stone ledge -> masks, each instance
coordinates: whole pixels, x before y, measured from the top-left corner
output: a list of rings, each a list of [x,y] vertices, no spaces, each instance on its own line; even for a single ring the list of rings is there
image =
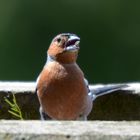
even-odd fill
[[[67,139],[74,140],[92,140],[90,139],[99,140],[131,140],[136,140],[140,139],[140,122],[136,121],[129,121],[131,122],[124,121],[120,122],[106,121],[90,121],[86,122],[74,121],[0,121],[0,139],[15,140],[69,140]]]
[[[91,120],[140,120],[140,83],[126,83],[130,86],[127,89],[115,92],[111,94],[105,95],[98,98],[94,101],[93,105],[93,109],[88,119]],[[25,117],[24,116],[25,119],[30,120],[39,119],[39,104],[36,93],[35,95],[34,93],[35,89],[35,82],[2,82],[4,81],[0,82],[0,119],[15,119],[8,112],[9,106],[5,103],[4,98],[4,97],[8,97],[10,99],[12,98],[11,93],[14,93],[16,97],[18,105],[19,105]],[[105,86],[102,84],[98,84],[96,85],[90,85],[90,88],[93,89],[98,87]]]

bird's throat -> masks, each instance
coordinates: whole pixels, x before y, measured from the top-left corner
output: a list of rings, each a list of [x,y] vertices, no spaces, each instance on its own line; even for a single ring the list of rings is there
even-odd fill
[[[60,63],[66,64],[75,63],[77,59],[78,53],[79,52],[65,52],[61,54],[56,57],[56,60]]]

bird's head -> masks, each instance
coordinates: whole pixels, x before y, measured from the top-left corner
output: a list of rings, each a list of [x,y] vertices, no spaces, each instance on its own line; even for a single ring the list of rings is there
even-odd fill
[[[52,40],[52,41],[48,50],[48,53],[49,57],[50,57],[61,63],[72,63],[76,61],[78,53],[79,47],[80,39],[77,35],[68,33],[63,33],[58,35]]]

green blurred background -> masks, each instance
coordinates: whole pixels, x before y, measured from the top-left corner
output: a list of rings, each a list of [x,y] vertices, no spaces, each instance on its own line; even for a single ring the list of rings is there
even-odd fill
[[[90,83],[106,83],[140,81],[140,38],[140,1],[116,0],[23,0],[0,0],[0,80],[9,80],[32,81],[36,80],[36,78],[41,70],[46,60],[46,51],[53,37],[59,33],[64,32],[76,33],[81,39],[80,47],[81,46],[78,62]]]

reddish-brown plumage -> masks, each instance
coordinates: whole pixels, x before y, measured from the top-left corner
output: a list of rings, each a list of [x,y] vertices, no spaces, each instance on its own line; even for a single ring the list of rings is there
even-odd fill
[[[78,118],[81,115],[85,114],[86,117],[91,110],[91,106],[92,102],[89,98],[88,94],[88,90],[84,80],[84,76],[83,73],[79,67],[76,63],[77,56],[78,52],[78,47],[73,51],[65,51],[67,46],[65,45],[68,41],[68,36],[64,35],[58,35],[52,42],[49,48],[48,53],[49,56],[55,59],[54,61],[48,62],[47,63],[41,73],[38,79],[37,86],[37,92],[40,103],[44,113],[45,113],[50,117],[54,119],[63,120],[74,120]],[[57,39],[61,37],[61,42]]]
[[[56,62],[52,62],[46,66],[45,66],[41,74],[40,79],[38,85],[38,95],[42,106],[44,111],[45,112],[51,117],[55,119],[62,119],[60,120],[67,119],[75,119],[79,117],[80,113],[82,114],[86,108],[86,104],[88,91],[83,79],[83,74],[79,68],[76,64],[67,65],[67,64],[62,65]],[[43,78],[46,77],[45,79]]]

